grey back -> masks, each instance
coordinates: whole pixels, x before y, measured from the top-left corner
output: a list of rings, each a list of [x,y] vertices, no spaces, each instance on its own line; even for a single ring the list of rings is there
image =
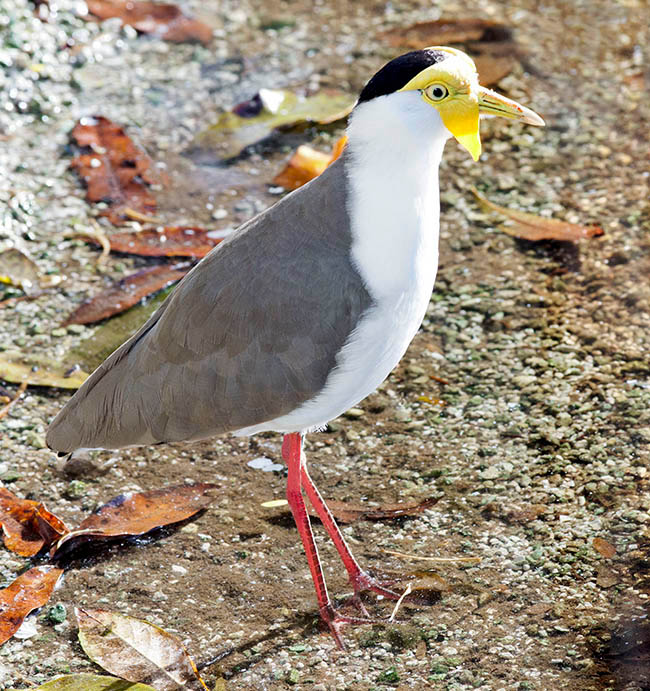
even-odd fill
[[[342,156],[314,181],[294,192],[240,228],[233,236],[219,245],[186,276],[150,320],[95,371],[54,420],[47,433],[47,443],[52,449],[67,452],[80,448],[118,448],[132,445],[203,438],[262,423],[290,412],[320,392],[341,348],[372,301],[350,258],[351,239],[347,207],[346,155]]]

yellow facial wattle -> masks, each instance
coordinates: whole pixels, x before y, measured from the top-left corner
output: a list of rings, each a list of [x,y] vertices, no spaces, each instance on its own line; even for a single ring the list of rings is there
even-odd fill
[[[461,51],[447,47],[431,47],[429,50],[450,54],[446,58],[424,69],[409,81],[400,91],[416,90],[420,91],[425,102],[437,109],[445,126],[458,142],[468,151],[476,162],[482,152],[479,128],[480,114],[493,115],[519,120],[533,125],[544,126],[544,121],[533,111],[517,103],[479,85],[476,68],[471,58]]]

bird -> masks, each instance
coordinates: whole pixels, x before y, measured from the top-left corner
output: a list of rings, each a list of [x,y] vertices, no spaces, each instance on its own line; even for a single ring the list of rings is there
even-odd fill
[[[282,456],[288,467],[286,497],[300,535],[315,588],[319,613],[340,648],[344,648],[342,626],[370,621],[358,594],[369,590],[389,598],[398,597],[391,588],[360,567],[309,473],[304,448],[304,435],[319,430],[374,391],[398,363],[421,324],[431,296],[437,271],[440,215],[438,169],[447,139],[454,138],[477,161],[481,153],[479,123],[481,116],[499,116],[541,127],[544,120],[530,109],[480,85],[472,58],[456,48],[437,46],[407,52],[387,62],[365,85],[349,117],[343,154],[319,176],[247,222],[196,264],[143,326],[96,369],[51,422],[45,438],[50,449],[67,454],[86,448],[110,449],[205,439],[221,434],[250,435],[269,431],[283,434]],[[340,555],[361,612],[358,618],[342,614],[330,599],[304,498],[305,493]]]

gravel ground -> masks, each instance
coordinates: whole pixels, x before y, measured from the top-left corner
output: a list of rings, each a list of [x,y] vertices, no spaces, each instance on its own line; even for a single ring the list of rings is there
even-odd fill
[[[518,2],[444,2],[444,16],[496,18],[514,27],[529,73],[518,67],[498,87],[542,113],[548,125],[543,131],[494,121],[484,123],[484,155],[476,166],[451,142],[441,169],[443,211],[440,273],[425,323],[400,366],[378,392],[306,445],[315,478],[328,498],[376,503],[440,497],[436,505],[417,518],[382,523],[358,522],[344,529],[361,561],[377,572],[413,571],[413,565],[386,554],[385,549],[441,557],[480,557],[480,564],[435,566],[449,588],[429,606],[406,605],[395,623],[346,630],[349,651],[341,653],[318,625],[313,590],[297,534],[286,511],[259,508],[262,501],[284,496],[284,475],[251,469],[246,462],[261,455],[280,459],[280,438],[274,435],[92,455],[64,469],[44,447],[44,432],[68,394],[33,387],[0,423],[0,479],[14,493],[43,501],[71,525],[117,493],[188,480],[218,482],[223,488],[218,503],[197,520],[148,544],[117,548],[74,564],[51,603],[65,605],[68,617],[54,626],[44,609],[23,632],[0,648],[0,689],[40,683],[60,673],[96,670],[77,644],[73,606],[102,606],[149,620],[179,635],[199,662],[234,647],[235,651],[204,672],[211,685],[223,674],[229,689],[627,689],[650,689],[650,471],[650,207],[648,201],[648,133],[650,129],[649,4],[644,0],[525,0]],[[0,250],[14,245],[30,255],[58,288],[0,311],[0,349],[15,349],[66,362],[66,353],[93,333],[92,327],[59,328],[62,320],[85,297],[147,261],[118,256],[98,268],[97,253],[71,234],[87,229],[94,214],[69,166],[69,133],[78,116],[99,113],[123,123],[170,179],[159,213],[169,222],[232,228],[275,201],[267,185],[286,158],[287,140],[276,141],[225,169],[182,155],[197,133],[214,121],[219,110],[249,97],[260,87],[342,88],[354,92],[394,52],[375,38],[384,29],[441,16],[443,2],[184,2],[216,29],[211,46],[176,45],[142,37],[115,21],[87,23],[76,0],[49,0],[54,12],[42,22],[27,0],[0,0]],[[577,245],[517,241],[497,231],[494,218],[478,208],[468,190],[474,185],[505,206],[603,226],[606,235]],[[330,589],[341,597],[348,589],[332,548],[322,542]],[[0,572],[8,583],[26,563],[2,550]],[[311,129],[298,137],[326,148],[341,132]],[[593,546],[594,537],[614,545],[617,555],[605,559]],[[385,620],[392,606],[371,601],[373,615]]]

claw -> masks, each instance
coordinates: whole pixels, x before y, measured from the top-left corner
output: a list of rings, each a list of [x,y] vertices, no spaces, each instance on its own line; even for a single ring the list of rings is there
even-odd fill
[[[377,623],[376,620],[364,617],[352,617],[340,614],[330,603],[320,609],[320,614],[321,618],[327,625],[339,648],[342,650],[346,650],[341,633],[341,627],[346,624],[355,625],[359,625]]]

